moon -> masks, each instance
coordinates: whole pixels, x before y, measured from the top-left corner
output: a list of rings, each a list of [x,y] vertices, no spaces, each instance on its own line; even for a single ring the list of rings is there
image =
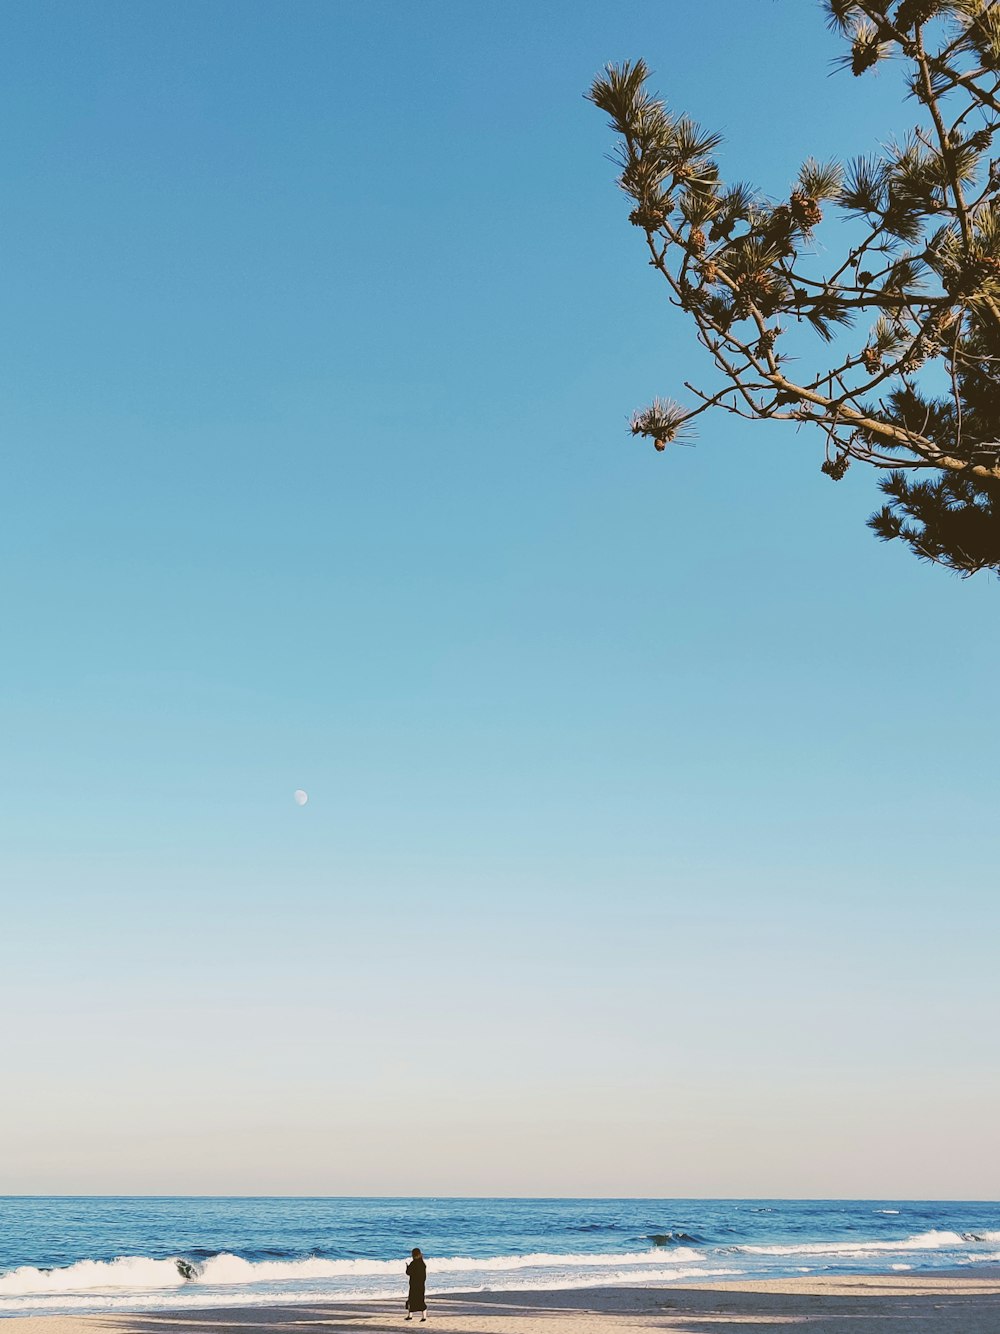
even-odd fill
[[[305,806],[309,799],[308,794],[305,790],[298,789],[293,794],[293,798],[296,804],[301,807]]]

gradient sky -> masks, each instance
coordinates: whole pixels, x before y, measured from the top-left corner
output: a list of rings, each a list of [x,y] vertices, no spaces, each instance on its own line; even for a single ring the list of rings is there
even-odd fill
[[[875,482],[859,467],[837,486],[821,475],[819,436],[705,417],[698,447],[659,454],[627,437],[628,413],[698,373],[700,360],[651,275],[613,180],[610,131],[581,96],[604,61],[644,55],[671,105],[726,133],[723,170],[783,193],[806,154],[865,153],[912,121],[892,70],[861,82],[829,72],[839,49],[816,5],[794,0],[709,0],[697,9],[679,0],[164,2],[7,4],[2,67],[2,413],[0,714],[3,1042],[0,1192],[571,1194],[995,1197],[1000,1196],[997,943],[997,583],[925,567],[866,532]]]

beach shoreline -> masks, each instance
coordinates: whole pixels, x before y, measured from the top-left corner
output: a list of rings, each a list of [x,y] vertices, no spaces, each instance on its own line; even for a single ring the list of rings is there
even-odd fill
[[[1000,1265],[982,1265],[982,1269],[920,1273],[811,1275],[784,1279],[713,1281],[678,1287],[669,1284],[520,1291],[429,1294],[429,1325],[445,1334],[648,1334],[761,1334],[779,1330],[787,1334],[875,1334],[996,1334],[1000,1329]],[[347,1334],[386,1334],[404,1324],[403,1297],[396,1301],[316,1301],[284,1305],[241,1305],[202,1309],[5,1317],[0,1322],[3,1334],[237,1334],[303,1334],[334,1329]]]

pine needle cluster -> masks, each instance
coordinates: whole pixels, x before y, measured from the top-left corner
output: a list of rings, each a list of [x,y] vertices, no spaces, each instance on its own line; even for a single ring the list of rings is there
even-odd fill
[[[851,162],[804,162],[785,198],[769,199],[751,185],[723,182],[714,155],[721,137],[672,112],[649,88],[650,72],[643,60],[608,65],[587,94],[616,131],[619,184],[630,200],[630,222],[643,233],[651,261],[720,373],[721,388],[686,387],[697,402],[688,408],[663,399],[633,417],[631,429],[661,450],[690,436],[695,417],[715,408],[746,417],[812,423],[825,438],[822,472],[837,481],[855,460],[880,470],[885,504],[868,522],[879,539],[904,542],[917,556],[968,575],[986,569],[1000,572],[1000,156],[990,156],[1000,131],[1000,0],[822,0],[828,23],[846,41],[841,66],[857,78],[889,58],[902,62],[921,121],[903,141]],[[828,351],[817,373],[793,372],[790,348],[803,329],[813,332]],[[814,234],[831,212],[845,225],[824,228],[824,254],[836,257],[817,273]]]

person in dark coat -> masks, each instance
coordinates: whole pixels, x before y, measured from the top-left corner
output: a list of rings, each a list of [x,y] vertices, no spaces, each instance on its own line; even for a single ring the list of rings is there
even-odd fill
[[[411,1253],[412,1259],[406,1266],[406,1273],[409,1278],[409,1289],[406,1304],[407,1314],[405,1318],[411,1320],[413,1311],[420,1311],[421,1322],[426,1319],[426,1304],[425,1295],[426,1267],[424,1259],[419,1248],[414,1248]]]

